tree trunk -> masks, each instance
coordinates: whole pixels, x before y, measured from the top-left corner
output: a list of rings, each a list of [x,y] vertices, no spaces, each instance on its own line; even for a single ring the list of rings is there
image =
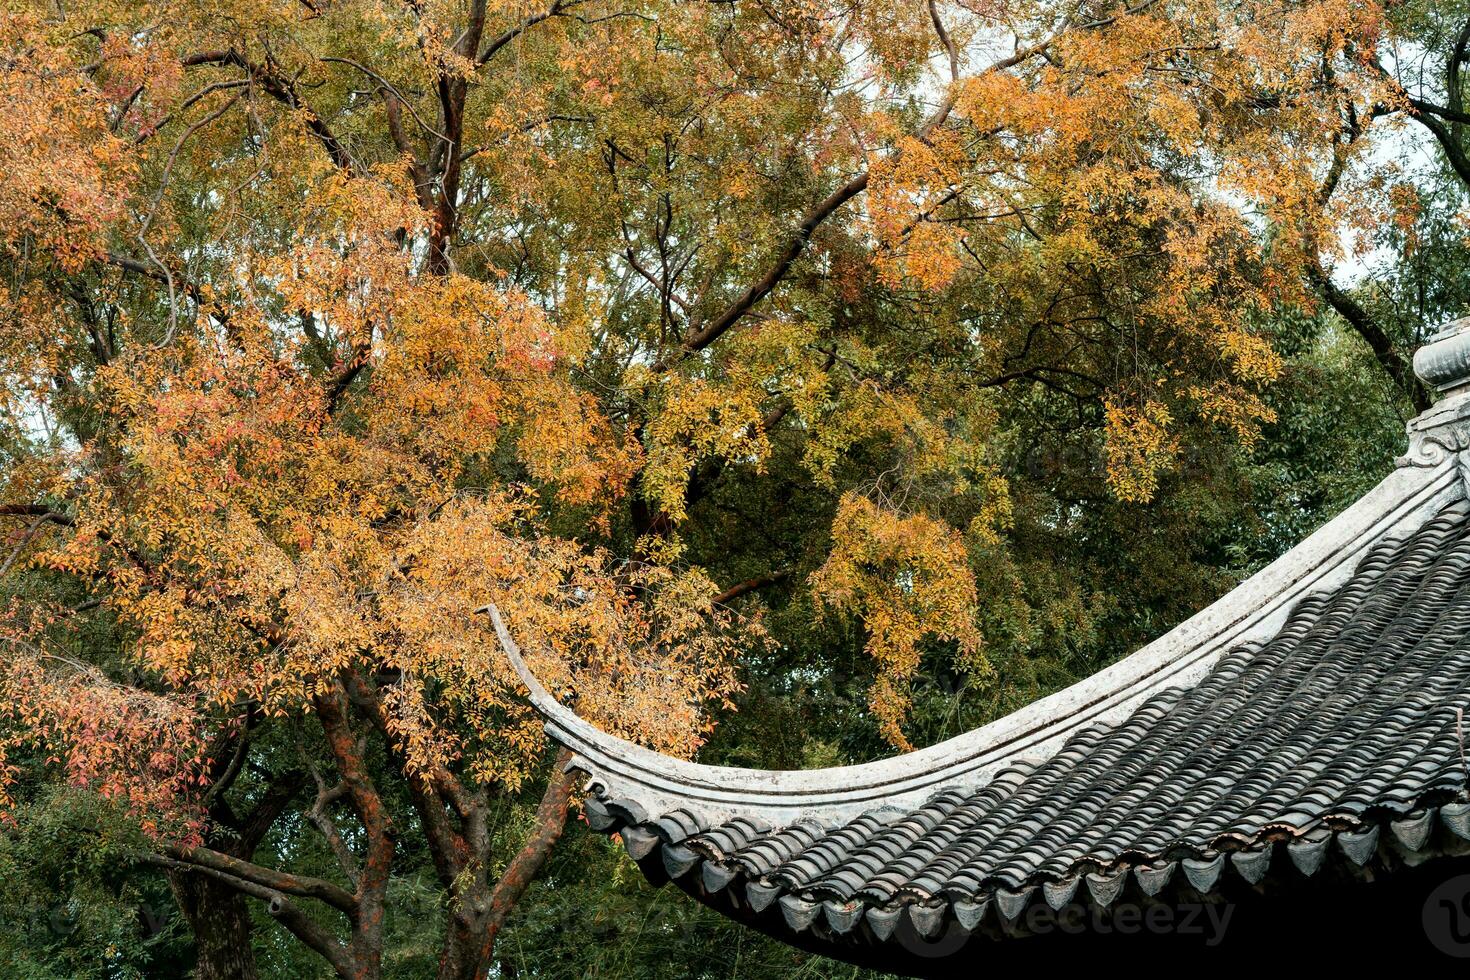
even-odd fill
[[[571,752],[563,747],[557,754],[551,778],[539,804],[534,828],[492,889],[489,898],[489,907],[481,925],[482,935],[475,970],[476,979],[488,976],[497,939],[510,914],[544,864],[564,831],[574,797],[577,778],[568,768],[572,758]]]
[[[446,931],[436,980],[477,980],[481,973],[477,957],[479,942],[474,923],[459,914],[451,914],[446,925]]]
[[[252,941],[251,921],[244,897],[231,887],[202,874],[174,870],[168,876],[173,892],[194,936],[197,956],[196,980],[257,980],[258,976]]]

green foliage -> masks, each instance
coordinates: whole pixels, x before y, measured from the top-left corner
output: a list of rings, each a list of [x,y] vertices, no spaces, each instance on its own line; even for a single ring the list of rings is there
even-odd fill
[[[90,794],[62,788],[47,788],[17,810],[15,825],[0,836],[0,974],[18,980],[74,980],[182,976],[191,961],[188,935],[165,882],[150,869],[138,866],[133,858],[146,843],[126,815]]]
[[[10,399],[0,406],[1,503],[52,505],[67,523],[7,520],[5,606],[59,611],[46,650],[133,692],[227,705],[207,734],[223,736],[263,677],[288,697],[349,667],[390,698],[388,718],[418,737],[409,745],[376,734],[359,704],[349,734],[393,824],[382,975],[404,980],[435,976],[446,924],[478,874],[481,899],[532,830],[545,757],[518,688],[470,610],[491,584],[472,556],[515,550],[502,528],[448,503],[505,496],[516,533],[622,559],[616,591],[655,566],[708,595],[739,582],[767,583],[733,603],[756,634],[701,761],[765,769],[857,763],[958,735],[1090,674],[1164,632],[1304,537],[1388,472],[1413,408],[1384,368],[1470,302],[1463,173],[1352,174],[1394,213],[1350,216],[1366,277],[1349,295],[1388,340],[1376,359],[1354,327],[1310,303],[1286,252],[1321,244],[1293,234],[1279,179],[1308,170],[1358,136],[1337,114],[1377,104],[1379,77],[1290,109],[1249,89],[1274,70],[1306,89],[1359,61],[1354,30],[1310,17],[1251,56],[1211,42],[1209,4],[1143,10],[1111,31],[966,78],[933,126],[920,126],[943,56],[922,7],[845,5],[783,24],[762,5],[635,4],[640,14],[550,16],[465,85],[458,4],[245,4],[228,18],[186,6],[160,31],[151,8],[108,0],[95,14],[124,28],[91,31],[90,9],[29,4],[60,58],[112,60],[97,90],[67,82],[48,100],[8,61],[24,168],[0,168],[0,195],[25,219],[3,255]],[[137,860],[160,843],[95,796],[46,781],[44,754],[15,754],[14,823],[0,834],[0,976],[186,977],[195,954],[162,872]],[[862,971],[795,951],[646,882],[616,844],[574,824],[498,939],[495,977],[856,977]],[[348,876],[308,814],[322,777],[335,783],[353,751],[331,751],[310,698],[252,722],[247,763],[212,800],[202,840],[221,847],[274,787],[296,787],[251,860],[339,883]],[[491,842],[445,888],[406,777],[439,767],[482,797]],[[1394,70],[1429,66],[1426,96],[1451,100],[1438,78],[1468,4],[1412,0],[1388,8],[1400,34],[1423,40]],[[328,967],[252,898],[250,939],[263,977],[326,977]],[[869,188],[801,234],[791,261],[775,261],[806,212],[860,172]],[[995,5],[942,4],[962,43],[986,47]],[[1230,161],[1239,194],[1258,197],[1272,238],[1217,199]],[[672,700],[652,699],[612,720],[651,740]],[[340,796],[327,809],[360,857],[373,834]],[[1021,31],[1039,40],[1054,29],[1051,4],[1022,4]],[[564,677],[585,711],[596,700],[596,669]],[[38,180],[68,188],[65,236]],[[343,939],[344,917],[303,899],[313,921]],[[717,341],[697,338],[733,300],[737,312]],[[1175,70],[1154,71],[1157,48],[1191,52]],[[773,260],[777,288],[739,308]],[[601,647],[647,653],[642,631]],[[524,15],[498,5],[492,38]],[[730,689],[714,671],[691,700]],[[164,372],[175,347],[204,353]]]
[[[736,923],[691,900],[673,886],[654,890],[618,845],[588,832],[578,832],[566,842],[527,898],[497,949],[500,977],[591,978],[645,978],[649,980],[721,980],[732,977],[774,977],[819,980],[880,979],[882,975],[800,951]]]

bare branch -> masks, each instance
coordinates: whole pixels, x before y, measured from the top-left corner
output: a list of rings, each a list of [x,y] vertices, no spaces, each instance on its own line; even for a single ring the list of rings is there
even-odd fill
[[[353,67],[377,83],[385,91],[395,97],[408,111],[415,121],[425,133],[439,140],[447,141],[448,137],[432,127],[423,119],[410,101],[390,82],[380,74],[354,60],[340,57],[323,56],[319,60],[325,63],[336,63]]]
[[[68,515],[55,511],[43,504],[0,504],[0,517],[27,517],[42,518],[60,525],[69,527],[74,525],[74,519]]]
[[[186,67],[209,65],[232,65],[246,70],[266,93],[286,106],[303,114],[308,131],[322,146],[336,165],[345,172],[356,173],[356,167],[344,144],[340,141],[319,114],[301,99],[292,81],[279,75],[272,67],[253,64],[237,51],[232,49],[207,51],[187,56],[181,62]]]
[[[1442,122],[1431,114],[1420,110],[1412,117],[1431,133],[1440,144],[1452,169],[1463,183],[1470,187],[1470,158],[1456,137],[1451,127]],[[1416,104],[1416,100],[1411,100],[1411,104]]]
[[[682,356],[702,350],[710,345],[741,319],[782,281],[794,262],[805,249],[813,233],[829,217],[850,200],[865,190],[869,183],[869,174],[865,171],[847,181],[806,213],[796,230],[787,240],[766,272],[747,288],[718,315],[686,338],[677,355]],[[654,372],[666,370],[676,358],[664,357],[654,365]]]
[[[283,894],[319,900],[349,914],[355,914],[358,904],[354,896],[338,886],[322,879],[283,872],[250,862],[207,847],[180,848],[170,847],[167,851],[169,857],[181,863],[222,872],[239,879],[257,884]]]
[[[293,903],[283,893],[260,884],[237,877],[217,869],[188,863],[160,855],[144,855],[145,862],[174,870],[203,874],[222,882],[240,892],[265,902],[269,913],[283,926],[307,946],[327,960],[337,974],[345,980],[351,980],[358,975],[348,951],[325,929]]]
[[[958,82],[960,77],[959,56],[955,43],[947,31],[939,14],[936,0],[928,0],[928,9],[937,35],[947,54],[950,72],[951,82]]]
[[[161,260],[148,241],[147,236],[169,184],[174,166],[185,143],[194,135],[220,118],[240,100],[242,93],[238,92],[218,108],[189,126],[176,142],[167,158],[149,210],[140,225],[136,238],[154,267],[161,271],[168,291],[169,301],[169,326],[163,339],[158,346],[166,346],[173,342],[178,322],[178,306],[176,286],[172,271]]]
[[[782,582],[791,576],[791,570],[780,570],[754,577],[730,587],[715,597],[712,602],[717,605],[725,605],[744,595],[768,586]]]
[[[246,87],[251,84],[250,79],[234,79],[207,84],[183,100],[176,108],[165,115],[156,123],[138,135],[134,141],[135,145],[142,144],[156,134],[177,116],[213,92]]]
[[[1408,360],[1397,350],[1392,340],[1366,309],[1350,295],[1335,284],[1328,273],[1314,259],[1307,271],[1310,279],[1328,302],[1369,346],[1375,357],[1400,390],[1412,399],[1418,411],[1425,411],[1431,406],[1430,395],[1414,376]]]

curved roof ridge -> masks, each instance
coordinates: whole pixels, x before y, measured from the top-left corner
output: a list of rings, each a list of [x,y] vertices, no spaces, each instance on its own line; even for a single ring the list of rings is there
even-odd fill
[[[920,751],[868,764],[810,771],[758,771],[710,766],[669,758],[602,732],[556,701],[531,674],[497,611],[490,610],[501,643],[545,716],[550,737],[574,751],[570,766],[591,775],[585,814],[593,830],[616,835],[653,883],[671,882],[711,907],[796,945],[861,963],[919,972],[938,948],[954,952],[976,935],[996,940],[1026,933],[1029,911],[1161,899],[1261,886],[1267,877],[1319,878],[1316,889],[1470,851],[1470,773],[1463,732],[1470,690],[1470,323],[1458,322],[1415,356],[1417,373],[1444,397],[1407,425],[1409,446],[1392,475],[1297,546],[1169,633],[1095,675],[981,728]]]
[[[919,807],[943,790],[975,790],[1009,767],[1046,761],[1084,729],[1125,719],[1154,696],[1170,689],[1194,686],[1227,652],[1268,641],[1286,627],[1301,601],[1346,584],[1375,546],[1414,532],[1446,507],[1466,497],[1454,452],[1409,456],[1377,487],[1280,558],[1171,631],[1104,670],[994,722],[924,749],[864,764],[812,770],[756,770],[706,765],[669,757],[600,730],[563,705],[536,679],[495,606],[487,607],[501,645],[545,720],[548,735],[574,752],[570,767],[586,772],[598,796],[628,810],[635,823],[683,810],[706,827],[740,816],[778,826],[804,820],[834,827],[880,806]]]

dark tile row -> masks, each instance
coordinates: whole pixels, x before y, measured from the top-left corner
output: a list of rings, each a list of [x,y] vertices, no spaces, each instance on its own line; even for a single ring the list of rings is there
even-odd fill
[[[772,829],[741,817],[710,828],[683,810],[651,819],[614,800],[592,800],[587,815],[597,829],[621,833],[631,855],[673,877],[697,876],[696,894],[720,894],[758,913],[778,906],[788,928],[885,939],[905,914],[922,936],[950,922],[974,930],[992,909],[1002,922],[1014,920],[1035,900],[1059,908],[1077,900],[1109,906],[1130,881],[1146,896],[1177,886],[1208,893],[1229,872],[1253,884],[1289,864],[1298,874],[1315,875],[1329,860],[1364,867],[1385,847],[1405,856],[1460,849],[1470,834],[1462,712],[1470,703],[1470,511],[1462,502],[1449,506],[1412,536],[1372,548],[1348,582],[1330,594],[1306,597],[1269,643],[1232,650],[1195,686],[1156,695],[1118,725],[1087,728],[1039,766],[1008,769],[978,789],[950,788],[913,811],[876,810],[835,828],[807,822]]]

